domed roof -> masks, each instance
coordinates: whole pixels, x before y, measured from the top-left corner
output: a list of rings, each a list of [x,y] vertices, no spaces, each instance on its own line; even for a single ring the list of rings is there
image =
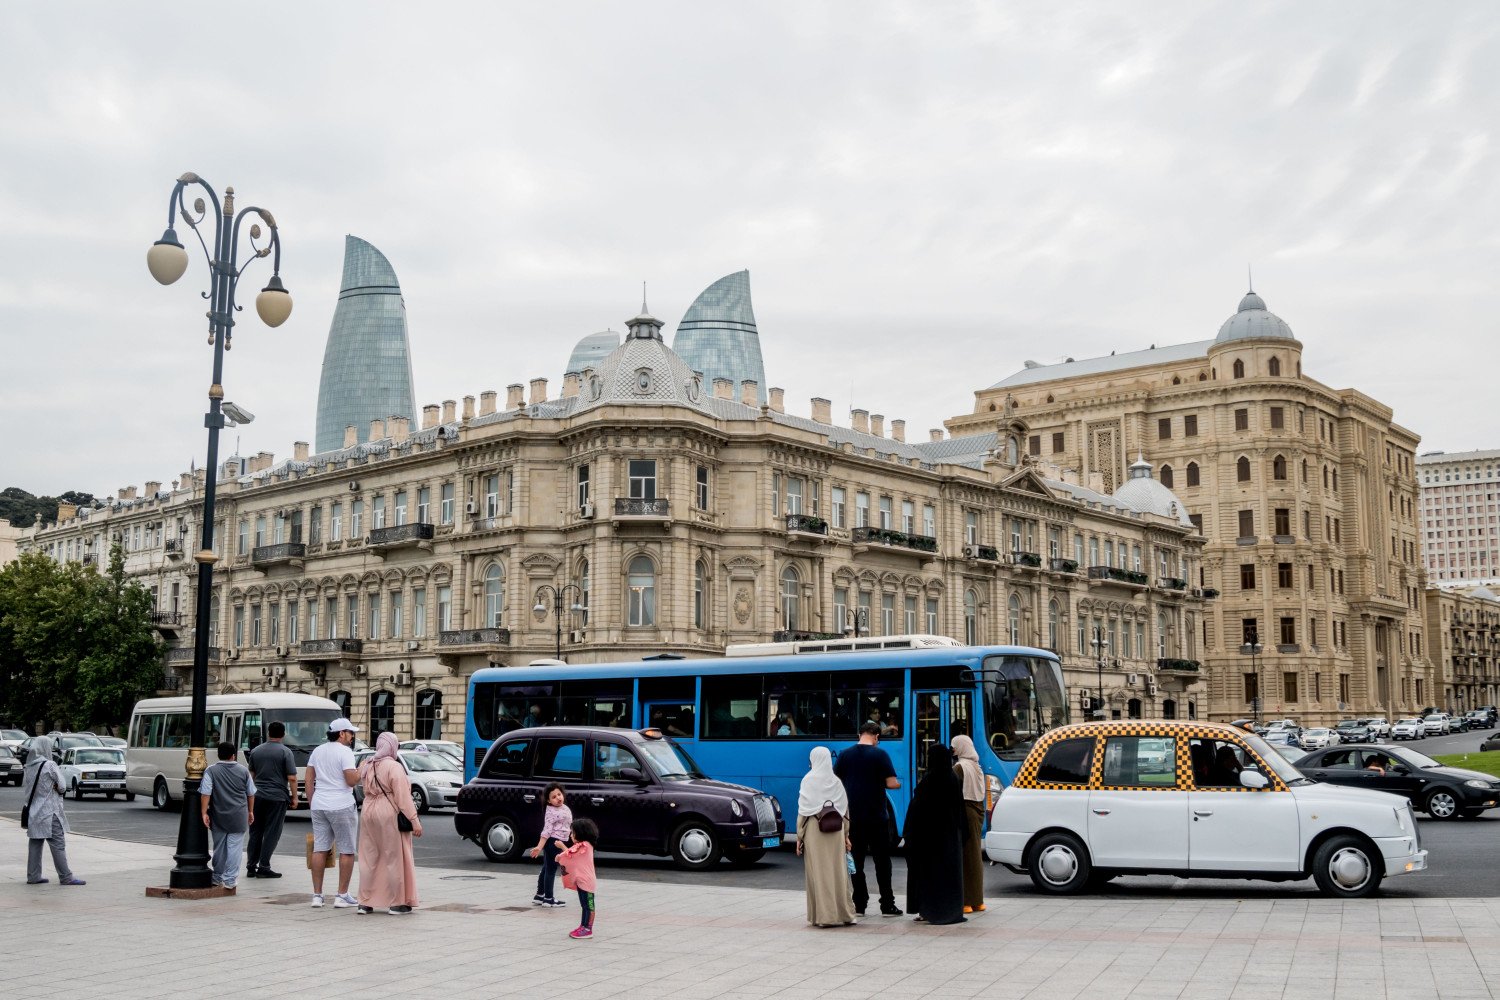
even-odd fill
[[[612,330],[606,330],[588,335],[579,340],[572,351],[564,373],[580,373],[591,368],[597,368],[598,364],[621,344],[621,334]]]
[[[700,382],[693,369],[664,343],[660,335],[661,322],[647,312],[643,304],[642,314],[629,321],[629,333],[624,342],[597,365],[594,375],[582,385],[579,412],[596,406],[627,404],[680,404],[711,413]]]
[[[1141,456],[1129,467],[1127,481],[1112,494],[1116,502],[1132,511],[1155,514],[1171,518],[1187,528],[1193,526],[1184,503],[1169,489],[1154,478],[1151,465]]]
[[[1241,300],[1236,313],[1222,324],[1216,338],[1216,343],[1262,338],[1295,339],[1292,329],[1281,318],[1269,312],[1263,299],[1251,289]]]

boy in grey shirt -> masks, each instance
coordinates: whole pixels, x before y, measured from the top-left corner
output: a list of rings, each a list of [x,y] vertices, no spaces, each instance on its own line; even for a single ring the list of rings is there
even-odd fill
[[[231,888],[235,886],[247,831],[254,817],[255,784],[248,770],[235,760],[237,751],[233,743],[221,742],[218,746],[218,762],[206,770],[200,784],[200,792],[202,819],[213,839],[212,884]]]

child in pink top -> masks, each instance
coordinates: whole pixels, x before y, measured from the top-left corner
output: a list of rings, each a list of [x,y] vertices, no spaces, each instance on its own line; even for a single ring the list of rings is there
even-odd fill
[[[566,849],[572,826],[572,813],[565,803],[565,793],[561,785],[554,783],[547,786],[543,797],[545,804],[544,820],[539,840],[536,846],[526,852],[530,857],[542,857],[542,868],[538,878],[536,893],[533,898],[534,905],[561,907],[566,904],[554,897],[554,883],[558,868],[557,857]]]
[[[572,825],[572,845],[559,855],[558,862],[565,870],[563,881],[564,887],[575,889],[578,893],[581,910],[581,924],[568,935],[574,939],[591,938],[595,914],[595,896],[596,880],[594,862],[594,852],[598,839],[598,830],[595,823],[585,817],[574,821]]]

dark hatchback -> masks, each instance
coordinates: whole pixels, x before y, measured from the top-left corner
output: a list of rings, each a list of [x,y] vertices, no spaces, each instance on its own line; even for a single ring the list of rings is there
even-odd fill
[[[553,782],[561,785],[574,818],[590,817],[600,830],[599,851],[669,856],[686,871],[710,868],[723,858],[740,867],[753,864],[780,842],[783,828],[780,807],[774,797],[749,787],[712,780],[703,774],[686,751],[656,731],[584,727],[538,727],[512,731],[489,746],[477,774],[459,793],[454,827],[459,835],[478,844],[491,861],[515,861],[539,839],[544,814],[543,790]]]
[[[1484,773],[1443,765],[1427,755],[1405,747],[1376,745],[1361,747],[1336,747],[1310,753],[1296,762],[1296,767],[1306,776],[1317,781],[1389,792],[1409,798],[1414,806],[1436,819],[1451,819],[1459,816],[1474,817],[1500,804],[1500,779]],[[1384,775],[1370,767],[1372,763],[1385,765]]]

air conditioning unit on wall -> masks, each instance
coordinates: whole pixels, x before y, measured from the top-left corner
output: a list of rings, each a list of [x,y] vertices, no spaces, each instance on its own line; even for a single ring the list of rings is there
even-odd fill
[[[965,545],[962,550],[964,558],[977,558],[978,554],[977,546]]]
[[[1133,687],[1139,685],[1140,681],[1139,675],[1136,673],[1130,673],[1128,676],[1127,684]]]
[[[594,505],[592,501],[588,501],[583,504],[580,512],[582,517],[586,519],[591,519],[595,516],[594,509]]]

